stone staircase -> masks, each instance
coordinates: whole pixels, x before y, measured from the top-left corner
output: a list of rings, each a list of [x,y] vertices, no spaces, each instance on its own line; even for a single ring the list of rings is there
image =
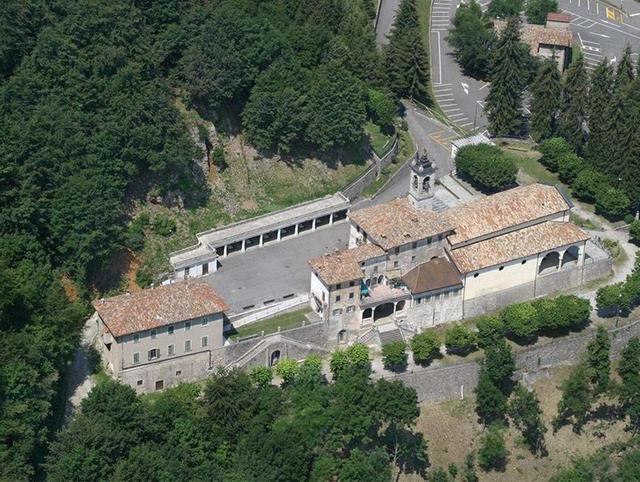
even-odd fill
[[[450,207],[438,197],[434,196],[433,200],[432,209],[434,212],[439,213],[444,211],[448,209]]]
[[[404,341],[404,338],[400,329],[394,324],[388,327],[384,326],[379,327],[378,329],[381,347],[386,344],[397,341]]]

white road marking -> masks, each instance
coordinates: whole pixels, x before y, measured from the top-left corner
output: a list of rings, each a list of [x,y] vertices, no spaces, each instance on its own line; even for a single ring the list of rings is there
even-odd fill
[[[440,104],[440,107],[452,107],[457,105],[458,104],[454,102],[452,103],[445,104],[445,103]]]
[[[454,108],[450,109],[443,109],[443,112],[447,113],[450,112],[459,111],[462,109],[458,108]]]
[[[441,43],[440,32],[437,32],[438,42],[438,58],[439,74],[439,78],[441,84],[442,82],[442,62],[441,47]]]
[[[480,90],[482,90],[491,84],[489,83],[484,83],[484,85],[483,86],[478,89]]]
[[[453,89],[450,87],[444,87],[446,88],[441,88],[436,91],[436,94],[442,92],[452,91],[451,90]],[[434,89],[438,88],[437,85],[434,85]]]
[[[464,117],[466,120],[466,118],[464,113],[460,113],[456,114],[453,114],[448,117],[454,118],[457,117]],[[462,119],[457,119],[460,120]]]
[[[587,10],[590,10],[590,2],[591,1],[587,0]]]
[[[593,35],[605,38],[609,38],[611,37],[607,35],[594,32],[590,32],[591,35]]]
[[[469,87],[467,83],[461,82],[461,85],[466,95],[470,94],[469,93]]]
[[[588,44],[601,45],[597,42],[585,40],[582,40],[582,41],[584,44]]]
[[[629,14],[629,17],[633,17],[638,16],[640,15],[640,11],[639,13]]]
[[[453,85],[449,83],[436,83],[438,84],[434,84],[435,89],[436,88],[439,88]]]
[[[600,2],[596,1],[596,11],[599,16],[599,3]]]
[[[473,122],[469,122],[462,124],[458,124],[459,126],[464,128],[465,127],[473,124]]]

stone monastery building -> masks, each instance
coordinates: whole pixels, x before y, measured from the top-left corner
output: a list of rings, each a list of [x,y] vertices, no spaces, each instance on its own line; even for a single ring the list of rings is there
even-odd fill
[[[328,207],[332,214],[321,213],[328,222],[350,222],[348,248],[308,260],[311,270],[309,301],[316,314],[308,326],[233,343],[223,334],[231,312],[228,305],[204,279],[191,279],[93,302],[100,347],[109,373],[140,392],[159,390],[181,382],[201,379],[218,366],[246,366],[277,363],[281,356],[300,360],[311,353],[326,353],[332,345],[364,340],[372,331],[402,331],[408,336],[432,326],[489,312],[509,304],[568,289],[610,274],[611,258],[583,231],[568,220],[572,204],[556,187],[539,184],[523,186],[443,210],[434,195],[434,165],[425,157],[413,159],[408,196],[348,213],[342,199]],[[181,265],[175,269],[186,277],[186,269]],[[336,208],[340,215],[333,219]]]
[[[591,237],[568,219],[572,204],[556,187],[538,184],[519,187],[451,208],[441,213],[432,211],[434,169],[427,157],[413,161],[409,196],[349,213],[350,227],[349,248],[311,259],[311,307],[326,320],[340,342],[353,339],[368,325],[390,322],[418,331],[424,328],[492,311],[509,304],[571,288],[607,274],[610,263],[595,263],[594,258],[602,258],[602,250],[589,241]]]

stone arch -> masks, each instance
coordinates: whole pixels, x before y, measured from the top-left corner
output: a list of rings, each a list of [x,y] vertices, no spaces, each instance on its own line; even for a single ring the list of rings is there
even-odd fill
[[[399,300],[396,306],[396,311],[400,311],[404,310],[406,305],[406,301],[404,300]]]
[[[345,342],[346,340],[346,331],[344,328],[337,333],[337,343],[340,344]]]
[[[394,311],[394,303],[386,303],[376,306],[373,314],[374,318],[374,322],[382,318],[389,317],[387,316],[393,315]]]
[[[279,361],[281,356],[281,354],[280,350],[274,350],[271,354],[269,362],[269,365],[272,366],[276,365]]]
[[[560,259],[560,255],[558,251],[553,251],[546,254],[541,261],[538,271],[539,274],[546,272],[554,271],[558,269]]]
[[[573,261],[577,262],[579,257],[579,247],[577,246],[570,246],[564,253],[562,258],[561,265],[563,267],[568,263],[575,262]]]
[[[423,179],[422,186],[423,191],[429,191],[430,187],[430,176],[428,176]]]
[[[373,312],[372,308],[367,308],[363,311],[362,318],[363,320],[367,319],[372,318],[373,314]]]
[[[381,274],[378,278],[377,283],[379,284],[383,284],[384,278],[383,274],[382,276]]]
[[[414,174],[413,177],[413,185],[414,189],[417,189],[418,187],[418,176]]]

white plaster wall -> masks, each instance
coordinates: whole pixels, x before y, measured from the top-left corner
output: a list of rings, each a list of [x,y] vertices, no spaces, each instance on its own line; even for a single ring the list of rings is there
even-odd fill
[[[348,247],[353,248],[357,246],[359,240],[360,242],[363,238],[363,234],[362,233],[358,233],[357,228],[357,226],[351,220],[350,222],[350,228],[349,243]]]
[[[477,297],[486,294],[507,289],[517,285],[534,281],[536,277],[538,264],[537,261],[538,255],[522,258],[503,265],[483,269],[476,272],[472,272],[465,274],[464,283],[464,298],[465,300]],[[527,260],[525,264],[521,264],[523,260]],[[475,273],[479,273],[477,277],[474,277]],[[501,266],[505,268],[500,272]]]
[[[314,272],[311,272],[311,276],[310,289],[312,295],[310,298],[310,302],[314,304],[312,304],[312,308],[316,311],[321,307],[315,306],[314,296],[321,301],[323,300],[323,293],[324,295],[324,301],[329,304],[329,291],[327,287]]]

